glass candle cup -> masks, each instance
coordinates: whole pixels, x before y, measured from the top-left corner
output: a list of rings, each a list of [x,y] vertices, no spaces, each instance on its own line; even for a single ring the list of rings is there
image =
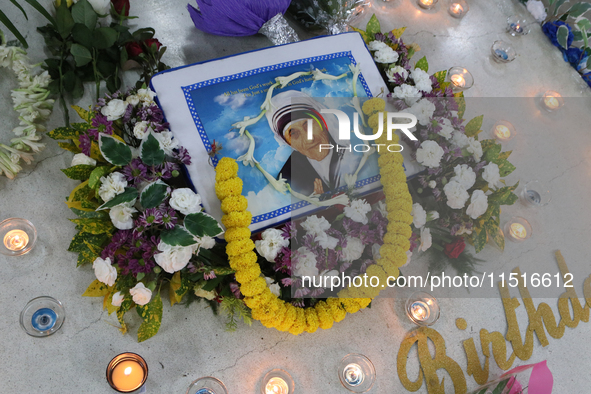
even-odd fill
[[[294,381],[289,373],[283,370],[279,369],[273,369],[266,374],[263,378],[260,389],[260,394],[293,394],[295,387]]]
[[[462,67],[456,66],[449,69],[447,74],[448,78],[451,82],[452,88],[455,92],[463,91],[468,89],[473,86],[474,82],[473,77],[469,71]]]
[[[438,319],[440,315],[440,310],[437,299],[431,295],[425,292],[414,292],[407,300],[405,308],[406,313],[410,320],[414,323],[421,326],[429,326],[435,323]]]
[[[36,337],[46,337],[52,335],[60,329],[65,319],[65,310],[61,302],[52,297],[46,296],[42,296],[33,299],[28,302],[21,312],[20,317],[20,324],[22,329],[29,335]]]
[[[37,235],[36,229],[31,222],[25,219],[15,218],[10,218],[0,222],[0,253],[10,256],[16,256],[23,255],[31,251],[36,243]]]
[[[140,392],[146,381],[148,376],[148,367],[146,361],[140,356],[134,353],[127,352],[115,356],[108,364],[106,372],[106,377],[109,384],[114,390],[120,393],[135,393]]]
[[[229,394],[224,384],[220,380],[213,377],[202,377],[192,382],[187,391],[186,394]]]
[[[532,234],[532,228],[529,222],[525,219],[521,217],[513,217],[505,224],[504,229],[504,234],[506,238],[513,242],[519,243],[524,241],[530,238]]]
[[[538,180],[533,180],[527,183],[526,183],[522,190],[521,195],[523,201],[528,205],[537,207],[546,206],[551,200],[551,195],[548,184]]]
[[[339,364],[338,371],[340,381],[343,386],[351,392],[362,393],[370,390],[375,382],[376,376],[375,369],[372,363],[366,356],[359,354],[349,354],[343,358]]]

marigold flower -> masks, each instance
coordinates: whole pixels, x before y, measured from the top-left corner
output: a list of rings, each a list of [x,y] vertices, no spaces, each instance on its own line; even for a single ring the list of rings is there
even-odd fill
[[[286,310],[286,312],[281,322],[277,327],[278,330],[283,331],[288,331],[291,327],[295,321],[297,314],[297,308],[290,304],[285,304]]]
[[[261,293],[267,288],[267,285],[265,279],[260,277],[252,281],[245,284],[241,284],[240,290],[243,295],[247,297],[251,297]]]
[[[319,322],[317,314],[315,309],[310,307],[305,309],[306,325],[306,332],[312,333],[316,331],[317,330],[319,326]]]
[[[238,165],[234,159],[225,157],[218,161],[218,165],[216,167],[216,182],[219,182],[231,179],[236,177],[238,172]]]
[[[303,308],[296,308],[296,317],[292,326],[290,327],[289,332],[294,335],[298,335],[305,331],[306,326],[306,322],[305,313]]]
[[[328,298],[326,302],[330,309],[330,311],[335,322],[339,322],[343,320],[346,316],[346,312],[341,302],[341,299],[333,298]]]
[[[389,221],[393,221],[405,223],[410,225],[413,221],[413,217],[412,216],[409,212],[405,212],[401,210],[396,210],[398,211],[394,211],[388,212],[388,219]]]
[[[243,212],[231,212],[227,214],[222,217],[222,221],[223,225],[227,228],[231,228],[248,227],[252,220],[252,215],[248,210]]]
[[[410,248],[410,240],[402,235],[394,233],[387,232],[384,237],[384,243],[389,244],[395,246],[397,246],[406,251]]]
[[[314,307],[316,311],[318,318],[319,323],[319,327],[323,329],[329,329],[333,326],[334,320],[330,312],[329,306],[323,301],[319,301]]]
[[[236,241],[228,243],[226,247],[226,251],[229,256],[235,256],[243,254],[253,250],[255,246],[253,241],[250,239],[243,239],[245,240]]]
[[[253,265],[257,263],[257,254],[252,251],[250,251],[245,253],[233,256],[229,256],[229,260],[230,266],[233,270],[238,271],[246,268]]]
[[[227,213],[240,211],[241,212],[247,210],[248,202],[245,196],[240,195],[238,196],[229,196],[224,199],[221,204],[222,212]]]
[[[403,160],[404,160],[402,155],[398,153],[389,152],[385,152],[383,149],[379,149],[382,154],[381,153],[378,159],[378,163],[380,167],[380,173],[385,172],[382,170],[387,164],[391,163],[398,164],[402,164]]]
[[[243,283],[247,283],[255,279],[260,276],[261,272],[260,266],[257,264],[253,264],[253,265],[245,269],[240,270],[236,272],[235,276],[237,281],[242,284]]]
[[[226,230],[225,235],[225,239],[228,243],[241,240],[248,239],[251,237],[251,232],[249,228],[247,227],[234,227]],[[411,208],[412,210],[412,205]]]
[[[256,309],[258,306],[269,302],[275,297],[271,292],[269,288],[267,288],[262,292],[254,296],[250,297],[246,297],[245,296],[244,301],[246,305],[247,306],[252,309]]]
[[[234,196],[241,195],[242,191],[243,181],[239,178],[230,178],[230,179],[216,183],[215,188],[217,197],[222,200],[229,196]]]
[[[361,309],[365,309],[372,301],[372,299],[370,298],[359,298],[355,300],[359,303]]]
[[[406,238],[410,238],[412,234],[412,231],[410,225],[399,222],[389,221],[387,228],[388,233],[392,232],[393,233],[399,234],[406,237]]]
[[[359,311],[360,307],[359,303],[357,303],[356,299],[350,298],[342,298],[341,301],[346,311],[347,312],[353,314]]]
[[[372,98],[366,101],[365,101],[362,107],[363,112],[367,115],[371,115],[376,112],[380,111],[384,111],[385,107],[385,102],[383,99],[379,98]]]
[[[402,264],[398,265],[397,263],[393,263],[390,259],[384,257],[377,260],[377,264],[381,266],[385,273],[389,276],[394,277],[398,277],[399,273],[399,267],[404,264]]]

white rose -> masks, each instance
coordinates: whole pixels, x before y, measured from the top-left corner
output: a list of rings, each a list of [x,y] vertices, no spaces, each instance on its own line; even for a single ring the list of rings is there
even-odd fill
[[[419,163],[427,167],[432,168],[436,168],[440,166],[440,162],[444,154],[444,152],[437,142],[431,140],[427,140],[422,142],[420,146],[416,152],[416,158]]]
[[[398,53],[391,48],[390,47],[386,47],[375,52],[374,56],[374,60],[379,63],[394,63],[398,60],[399,56]]]
[[[300,247],[297,251],[298,252],[297,261],[295,267],[293,271],[293,275],[298,276],[307,276],[312,277],[318,275],[318,270],[316,266],[316,258],[313,252],[311,252],[308,248],[304,247]]]
[[[351,262],[359,259],[362,255],[364,251],[365,247],[360,239],[349,236],[347,236],[347,246],[342,250],[343,254],[342,262],[343,261]]]
[[[128,104],[130,104],[135,107],[139,102],[140,100],[138,96],[136,95],[131,95],[127,97],[125,101]]]
[[[416,68],[411,71],[411,75],[415,83],[415,86],[417,89],[426,93],[430,93],[432,90],[432,84],[429,76],[427,72],[426,72],[421,69]]]
[[[466,190],[470,189],[475,183],[476,179],[476,174],[471,167],[465,164],[457,165],[454,169],[455,175],[449,181],[456,181],[462,185]]]
[[[104,202],[107,202],[114,198],[117,195],[123,193],[127,185],[127,181],[122,173],[117,172],[113,172],[106,177],[100,177],[101,185],[99,191],[99,195]]]
[[[433,189],[434,188],[436,187],[436,181],[433,180],[429,182],[428,186]]]
[[[526,4],[526,8],[531,14],[538,22],[542,22],[546,19],[547,15],[545,7],[542,1],[536,0],[528,0]]]
[[[201,197],[188,188],[180,188],[172,191],[169,203],[171,207],[185,215],[202,211],[201,210]]]
[[[408,76],[408,71],[404,68],[400,66],[395,66],[386,70],[386,75],[391,83],[395,81],[394,74],[398,74],[403,78],[401,79],[406,80]]]
[[[465,134],[458,131],[454,131],[452,137],[452,144],[460,148],[463,148],[469,145],[468,137]]]
[[[450,120],[446,118],[443,118],[439,123],[440,128],[441,126],[441,130],[439,131],[439,135],[443,136],[445,139],[449,140],[452,136],[454,131],[454,127],[452,125]]]
[[[120,293],[122,292],[115,292],[112,297],[111,304],[116,307],[122,306],[121,305],[124,299],[124,296]]]
[[[273,263],[278,254],[283,247],[289,247],[289,239],[285,239],[282,235],[282,231],[272,228],[266,230],[262,234],[262,239],[255,241],[255,246],[258,253],[262,256],[268,261]]]
[[[194,292],[196,296],[204,298],[208,300],[213,300],[217,295],[215,291],[206,291],[201,288],[197,289]]]
[[[109,13],[110,9],[111,1],[109,0],[88,0],[88,1],[96,13],[100,15],[106,15]]]
[[[322,248],[327,249],[333,249],[337,246],[338,242],[338,239],[334,237],[330,236],[326,233],[322,233],[318,235],[314,239]]]
[[[173,155],[173,151],[178,145],[178,140],[173,139],[172,133],[167,131],[159,133],[153,133],[154,137],[158,140],[160,144],[160,148],[164,150],[167,155],[171,156]]]
[[[469,137],[468,142],[467,151],[472,154],[476,162],[480,162],[483,153],[481,143],[473,137]]]
[[[420,243],[419,250],[424,251],[428,250],[432,245],[432,237],[430,233],[430,228],[425,227],[421,229],[420,234]]]
[[[487,197],[482,190],[475,190],[472,195],[471,202],[466,211],[466,212],[472,219],[476,219],[482,215],[487,211],[488,207]]]
[[[447,199],[447,205],[453,209],[462,209],[465,205],[466,202],[469,197],[468,193],[460,183],[456,181],[451,181],[445,185],[443,189]]]
[[[108,121],[114,121],[119,119],[126,113],[127,104],[123,101],[119,99],[112,99],[106,106],[102,107],[101,111],[102,115],[106,116]]]
[[[346,206],[344,209],[345,216],[356,222],[364,224],[368,223],[367,213],[371,211],[371,207],[369,203],[368,204],[365,200],[357,199],[351,202],[350,206]]]
[[[152,291],[146,287],[142,282],[138,282],[134,287],[129,290],[133,300],[136,304],[142,306],[147,304],[150,302],[152,295]]]
[[[137,97],[138,97],[140,101],[142,101],[143,105],[146,106],[153,104],[154,102],[153,100],[156,95],[155,92],[154,92],[149,89],[139,89],[137,93]]]
[[[145,121],[139,121],[141,122],[137,122],[135,126],[134,125],[133,133],[135,137],[141,140],[145,137],[150,133],[151,129],[149,129],[150,123]]]
[[[406,105],[410,106],[417,102],[421,98],[421,94],[416,87],[408,84],[403,84],[394,88],[392,95],[395,98],[402,99],[405,101]]]
[[[123,203],[125,204],[120,204],[110,209],[109,215],[113,224],[117,229],[122,230],[130,230],[133,226],[133,219],[132,214],[138,211],[132,207],[130,203]]]
[[[319,217],[315,215],[313,216],[309,216],[305,221],[301,223],[302,228],[309,234],[313,234],[315,236],[319,235],[327,231],[331,226],[329,222],[323,217]]]
[[[494,163],[490,163],[483,168],[482,178],[488,183],[489,188],[496,188],[500,182],[500,178],[501,179],[498,165]]]
[[[79,153],[74,155],[71,166],[82,165],[88,165],[95,166],[96,164],[96,160],[91,158],[87,156],[83,153]]]
[[[213,248],[214,247],[216,242],[214,238],[208,236],[204,236],[198,239],[198,244],[200,248],[209,249]]]
[[[412,207],[411,215],[413,216],[413,223],[415,227],[415,228],[419,229],[424,226],[427,220],[427,214],[423,207],[418,203],[414,203]]]
[[[162,269],[168,273],[173,273],[182,270],[188,264],[191,257],[194,252],[198,247],[197,245],[193,245],[185,247],[181,246],[172,246],[160,241],[158,248],[162,253],[155,254],[154,258],[156,262]]]
[[[274,281],[274,279],[267,277],[265,277],[265,280],[272,294],[273,294],[278,297],[279,297],[281,293],[281,289],[279,284]]]
[[[390,47],[385,43],[383,42],[378,40],[374,40],[374,41],[369,42],[368,46],[371,51],[377,51]]]
[[[93,267],[96,278],[101,282],[109,286],[113,286],[117,278],[117,272],[116,268],[112,264],[110,258],[104,259],[97,257],[93,263]]]
[[[414,104],[409,108],[406,111],[414,114],[417,118],[418,123],[424,126],[428,126],[431,122],[431,119],[436,108],[434,104],[430,101],[426,99],[422,99]]]

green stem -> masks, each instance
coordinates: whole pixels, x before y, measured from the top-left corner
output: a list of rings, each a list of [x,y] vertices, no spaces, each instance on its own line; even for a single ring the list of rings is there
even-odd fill
[[[95,49],[93,49],[93,71],[95,80],[96,88],[96,101],[97,103],[99,99],[100,89],[100,81],[99,74],[96,67],[96,60],[97,54]]]
[[[65,119],[66,127],[70,127],[69,116],[69,110],[66,104],[64,93],[63,81],[64,77],[62,68],[65,58],[64,54],[66,53],[65,42],[62,46],[59,70],[59,93],[60,101],[64,114]]]

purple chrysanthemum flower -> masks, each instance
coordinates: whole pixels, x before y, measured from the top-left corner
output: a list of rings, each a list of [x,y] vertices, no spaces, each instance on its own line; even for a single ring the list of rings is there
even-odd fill
[[[176,211],[172,208],[160,205],[159,209],[162,214],[162,223],[165,225],[166,229],[170,229],[174,228],[174,227],[177,222],[178,218],[176,215]]]
[[[285,239],[295,239],[297,235],[297,229],[295,223],[292,221],[288,221],[284,226],[282,230],[282,237]]]
[[[208,272],[205,272],[203,275],[205,280],[210,280],[216,278],[216,275],[214,271],[212,270]]]
[[[138,158],[132,160],[129,164],[124,167],[122,172],[125,176],[127,180],[137,184],[143,181],[147,180],[147,166]]]
[[[80,141],[79,147],[83,153],[87,156],[90,156],[91,146],[91,141],[90,137],[86,134],[81,134],[79,137],[79,143]]]
[[[183,164],[186,165],[190,165],[191,163],[191,158],[187,150],[183,147],[179,147],[173,154],[173,158],[179,161]]]
[[[230,288],[230,289],[235,297],[235,298],[239,299],[243,296],[242,295],[240,291],[240,287],[238,283],[236,282],[232,282],[229,284]]]
[[[277,272],[282,272],[288,275],[292,275],[292,250],[288,247],[282,247],[278,255],[275,260],[276,262],[274,269]]]
[[[291,286],[293,281],[292,280],[292,279],[288,277],[289,278],[285,278],[281,279],[281,284],[285,287]]]

